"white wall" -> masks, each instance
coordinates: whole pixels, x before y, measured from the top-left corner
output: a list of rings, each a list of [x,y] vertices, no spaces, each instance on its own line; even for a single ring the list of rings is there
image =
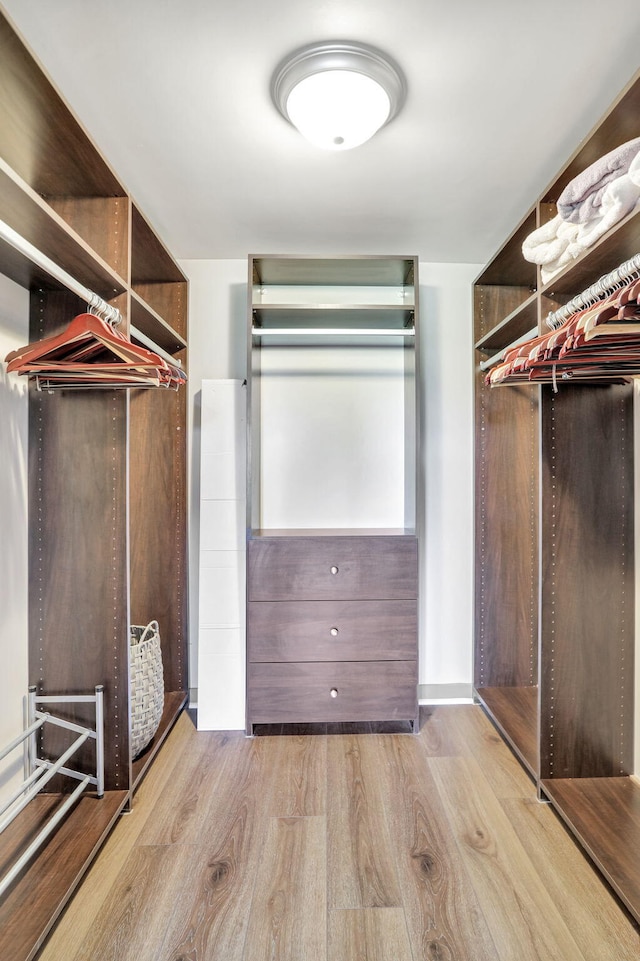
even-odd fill
[[[423,695],[470,694],[472,677],[472,476],[472,311],[471,284],[482,265],[436,264],[420,264],[420,296],[423,470],[426,496],[422,520],[421,596],[420,681]],[[246,375],[247,260],[183,261],[181,265],[190,280],[190,367],[189,390],[191,451],[190,456],[190,545],[191,566],[190,588],[191,688],[197,688],[200,419],[200,386],[203,378],[243,379]]]
[[[23,727],[22,698],[27,689],[28,679],[27,589],[28,585],[27,562],[27,387],[25,379],[6,373],[6,366],[3,362],[0,366],[0,532],[0,609],[2,613],[0,639],[0,747],[15,737]],[[28,292],[0,275],[0,361],[11,350],[28,342]],[[19,750],[0,767],[0,797],[12,778],[22,776],[22,756]]]

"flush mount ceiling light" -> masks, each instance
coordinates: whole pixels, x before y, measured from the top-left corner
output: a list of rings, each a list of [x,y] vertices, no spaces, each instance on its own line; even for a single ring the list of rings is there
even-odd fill
[[[351,149],[365,142],[398,113],[405,99],[406,87],[401,70],[384,54],[375,48],[352,42],[324,42],[303,47],[282,61],[272,77],[271,95],[279,111],[314,145],[331,150]]]

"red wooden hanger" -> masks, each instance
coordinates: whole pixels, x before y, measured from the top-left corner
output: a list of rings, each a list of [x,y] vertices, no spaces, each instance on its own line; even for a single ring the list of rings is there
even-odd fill
[[[40,387],[86,387],[90,386],[111,387],[162,387],[176,389],[186,381],[186,375],[175,365],[168,363],[156,353],[131,342],[127,337],[93,314],[85,313],[75,317],[63,332],[11,351],[6,358],[8,371],[35,377]]]

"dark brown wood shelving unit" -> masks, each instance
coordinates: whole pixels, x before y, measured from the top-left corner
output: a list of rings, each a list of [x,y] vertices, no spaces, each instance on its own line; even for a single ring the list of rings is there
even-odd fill
[[[489,351],[501,351],[526,329],[525,321],[536,317],[542,333],[547,315],[640,251],[640,215],[633,212],[544,286],[532,265],[524,266],[520,246],[528,233],[552,217],[560,191],[579,171],[620,144],[640,134],[640,73],[631,82],[477,280],[474,289],[475,346],[476,510],[475,686],[477,697],[536,782],[635,917],[640,920],[640,782],[633,776],[634,704],[634,438],[632,384],[551,387],[521,383],[495,391],[486,386],[481,363]],[[534,271],[533,294],[523,283],[523,271]]]
[[[133,794],[187,700],[186,390],[38,392],[29,388],[29,683],[45,694],[76,694],[105,685],[105,797],[83,795],[7,892],[0,907],[0,957],[20,961],[31,960],[124,807],[131,805]],[[79,282],[119,308],[123,318],[186,366],[187,356],[187,279],[5,18],[0,13],[0,219]],[[129,747],[129,625],[159,620],[165,683],[165,705],[160,727],[148,748],[132,762]],[[64,329],[87,305],[4,241],[0,245],[0,272],[30,290],[30,339],[36,340]],[[0,870],[4,871],[26,847],[45,815],[70,788],[58,777],[47,794],[38,795],[0,838]],[[91,724],[84,704],[66,708],[67,718]],[[78,767],[89,770],[93,762],[90,748],[78,754]]]

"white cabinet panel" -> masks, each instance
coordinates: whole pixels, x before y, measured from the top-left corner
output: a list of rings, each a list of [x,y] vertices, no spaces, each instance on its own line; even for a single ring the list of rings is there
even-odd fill
[[[236,551],[214,551],[201,554],[200,583],[200,628],[228,626],[238,626],[244,622],[245,610],[245,571],[244,552]]]
[[[201,405],[201,449],[203,453],[216,453],[232,451],[240,456],[244,456],[245,436],[245,391],[240,381],[220,381],[204,380],[202,384]]]
[[[201,459],[201,496],[202,500],[221,499],[231,499],[244,500],[246,477],[244,466],[244,458],[238,458],[233,450],[217,453],[203,453]]]
[[[245,570],[246,543],[245,390],[240,381],[206,381],[202,384],[199,617],[198,666],[198,728],[202,730],[244,729],[245,723],[245,657],[244,646],[246,609]]]
[[[245,699],[245,666],[243,654],[227,656],[215,651],[209,653],[201,652],[199,662],[198,725],[199,730],[242,730],[245,725],[244,703]]]
[[[245,547],[245,511],[244,502],[237,500],[210,500],[201,502],[201,518],[200,547],[202,551],[216,550],[229,551],[242,551]]]

